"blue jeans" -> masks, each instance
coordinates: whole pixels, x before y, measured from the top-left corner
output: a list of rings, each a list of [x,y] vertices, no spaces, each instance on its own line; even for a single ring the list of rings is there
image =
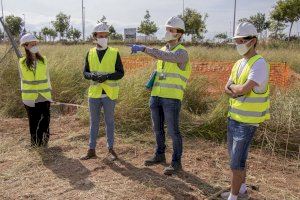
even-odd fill
[[[151,96],[150,101],[150,107],[154,133],[155,133],[157,146],[156,147],[156,154],[164,154],[166,146],[165,143],[165,139],[164,122],[166,122],[168,132],[171,137],[173,144],[173,148],[172,163],[181,162],[182,150],[183,149],[182,144],[182,138],[179,129],[179,115],[181,107],[181,101],[176,99],[171,99]]]
[[[109,148],[113,148],[114,140],[114,115],[115,101],[107,97],[103,98],[89,98],[89,102],[90,122],[90,133],[89,148],[91,149],[95,149],[96,147],[96,140],[99,132],[100,116],[102,107],[103,107],[104,113],[105,128],[107,140],[107,147]]]
[[[250,145],[254,135],[257,128],[256,126],[244,123],[239,122],[232,119],[228,118],[228,130],[227,135],[228,151],[230,158],[230,165],[231,169],[238,170],[244,170],[246,166],[246,162]]]

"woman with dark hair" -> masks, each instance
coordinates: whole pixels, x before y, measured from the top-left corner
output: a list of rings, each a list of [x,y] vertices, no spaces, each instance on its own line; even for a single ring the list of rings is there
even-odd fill
[[[19,69],[21,81],[22,100],[25,106],[27,113],[29,121],[30,130],[31,138],[31,146],[47,146],[49,138],[50,108],[50,102],[52,101],[51,92],[51,87],[48,70],[46,57],[45,57],[40,54],[37,46],[38,42],[37,38],[33,34],[28,33],[23,36],[20,41],[21,46],[25,48],[26,56],[19,59]]]

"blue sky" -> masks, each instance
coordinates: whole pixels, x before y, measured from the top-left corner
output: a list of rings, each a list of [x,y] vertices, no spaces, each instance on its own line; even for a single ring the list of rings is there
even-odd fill
[[[183,4],[183,0],[84,0],[86,11],[86,30],[87,34],[91,33],[93,27],[100,18],[105,15],[109,24],[113,24],[118,32],[123,33],[123,28],[137,27],[145,14],[145,10],[149,9],[153,21],[155,21],[160,28],[156,35],[160,38],[164,35],[164,25],[166,20],[170,17],[182,13]],[[51,25],[49,22],[55,19],[55,15],[61,11],[71,16],[71,22],[73,26],[81,30],[81,0],[3,0],[4,11],[4,15],[13,14],[23,18],[25,13],[26,29],[30,31],[39,31],[42,27]],[[197,10],[201,13],[208,13],[207,23],[207,32],[205,36],[211,39],[216,33],[227,32],[229,35],[232,31],[233,15],[233,6],[234,0],[185,0],[185,7],[193,8]],[[270,11],[275,4],[276,0],[237,0],[237,19],[248,17],[258,12],[266,13],[268,15]],[[298,21],[293,28],[293,34],[300,32],[300,25]]]

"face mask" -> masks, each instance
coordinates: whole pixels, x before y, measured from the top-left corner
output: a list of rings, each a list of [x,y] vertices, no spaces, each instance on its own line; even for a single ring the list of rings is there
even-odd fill
[[[37,52],[39,51],[37,46],[34,46],[28,50],[33,54],[39,53]]]
[[[236,44],[236,48],[238,52],[241,56],[245,55],[250,50],[252,46],[248,46],[250,47],[246,46],[251,42],[251,40],[249,41],[244,44]]]
[[[97,38],[97,44],[101,46],[101,49],[106,49],[107,48],[108,40],[107,38]]]
[[[172,33],[168,31],[166,31],[165,35],[164,40],[168,42],[174,40],[178,39],[177,38],[177,33]]]

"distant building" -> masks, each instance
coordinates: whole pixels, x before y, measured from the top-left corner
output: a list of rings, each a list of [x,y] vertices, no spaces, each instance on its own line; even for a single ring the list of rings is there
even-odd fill
[[[134,42],[136,41],[136,37],[137,29],[135,28],[125,28],[124,31],[124,41],[130,42]]]
[[[158,41],[158,38],[155,36],[154,35],[144,36],[140,35],[142,36],[137,36],[136,41],[139,42],[147,42]]]

